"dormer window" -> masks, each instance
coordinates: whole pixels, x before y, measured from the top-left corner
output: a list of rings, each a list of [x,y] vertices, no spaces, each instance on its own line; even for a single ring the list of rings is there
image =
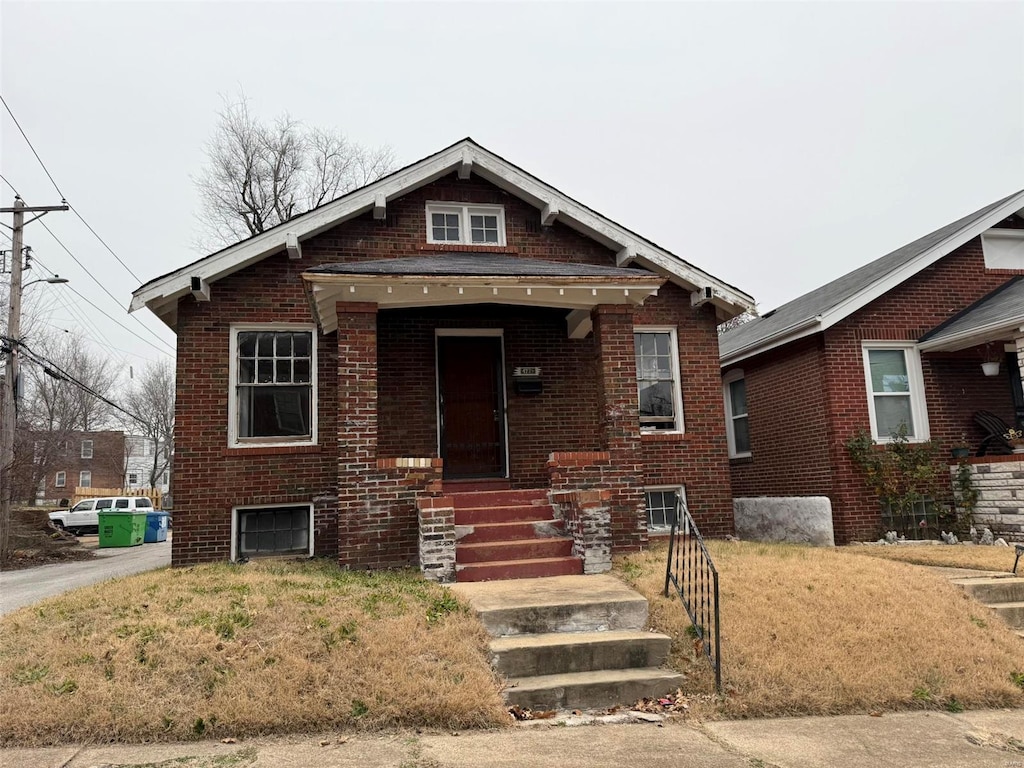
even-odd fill
[[[504,213],[503,206],[483,205],[443,204],[429,203],[426,208],[427,242],[431,244],[448,244],[494,246],[502,246],[506,245]]]

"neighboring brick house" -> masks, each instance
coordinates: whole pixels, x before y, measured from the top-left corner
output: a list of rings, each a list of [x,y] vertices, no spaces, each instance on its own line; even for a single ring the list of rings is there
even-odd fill
[[[882,523],[880,504],[866,491],[864,478],[852,463],[845,443],[860,430],[869,430],[876,441],[883,442],[904,422],[912,440],[935,439],[944,453],[963,436],[975,449],[985,436],[972,419],[977,410],[992,411],[1012,426],[1024,417],[1020,375],[1024,351],[1024,191],[990,205],[722,335],[720,345],[734,497],[826,496],[831,500],[836,542],[878,538]],[[984,376],[980,363],[989,358],[1000,363],[998,375]]]
[[[683,489],[698,523],[707,535],[724,535],[733,529],[719,383],[717,324],[752,307],[751,297],[586,207],[468,139],[352,193],[142,286],[134,294],[132,310],[147,306],[178,334],[175,454],[172,481],[175,500],[174,565],[292,552],[331,556],[347,567],[419,566],[438,579],[469,576],[467,559],[525,558],[513,542],[534,531],[570,533],[572,557],[544,556],[533,572],[562,572],[568,559],[590,571],[606,568],[608,549],[637,550],[672,518],[676,493]],[[551,504],[561,513],[561,520],[538,521],[521,509]],[[505,535],[487,555],[469,542],[500,529]],[[454,509],[468,506],[475,509],[458,520]]]
[[[75,495],[75,487],[120,488],[123,482],[125,462],[125,437],[122,431],[64,432],[56,439],[44,434],[37,434],[35,440],[37,457],[45,463],[46,472],[37,494],[42,500],[57,503],[62,499],[69,499]]]

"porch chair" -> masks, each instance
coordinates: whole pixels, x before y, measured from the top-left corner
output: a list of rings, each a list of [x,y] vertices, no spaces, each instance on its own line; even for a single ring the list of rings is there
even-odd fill
[[[980,410],[974,413],[974,422],[984,431],[985,435],[976,454],[979,458],[987,453],[1003,455],[1012,453],[1012,447],[1004,436],[1010,428],[1000,417],[986,410]]]
[[[1024,556],[1024,544],[1018,544],[1020,543],[1014,545],[1016,554],[1015,561],[1013,568],[1013,574],[1016,575],[1017,567],[1020,559],[1023,554]]]

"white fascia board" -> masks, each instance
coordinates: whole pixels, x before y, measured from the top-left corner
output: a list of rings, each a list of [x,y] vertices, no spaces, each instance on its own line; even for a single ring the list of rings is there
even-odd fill
[[[961,246],[982,234],[999,222],[1021,209],[1024,204],[1024,193],[1019,193],[1005,204],[971,226],[947,238],[912,260],[862,291],[822,313],[822,331],[829,328],[880,297]]]
[[[922,352],[930,352],[939,351],[952,352],[1011,337],[1016,338],[1022,335],[1020,328],[1024,320],[1024,315],[1008,318],[966,331],[946,336],[941,336],[918,344],[919,348]]]
[[[766,351],[773,349],[804,337],[812,335],[824,329],[820,326],[821,316],[815,316],[782,329],[759,341],[742,347],[731,353],[720,356],[720,366],[724,368]]]

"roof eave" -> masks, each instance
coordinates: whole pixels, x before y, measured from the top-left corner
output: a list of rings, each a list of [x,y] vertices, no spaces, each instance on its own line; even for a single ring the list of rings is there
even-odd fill
[[[823,329],[820,316],[815,316],[777,331],[764,339],[747,344],[721,356],[720,364],[722,368],[735,364],[759,354],[766,352],[794,341],[815,334]]]

